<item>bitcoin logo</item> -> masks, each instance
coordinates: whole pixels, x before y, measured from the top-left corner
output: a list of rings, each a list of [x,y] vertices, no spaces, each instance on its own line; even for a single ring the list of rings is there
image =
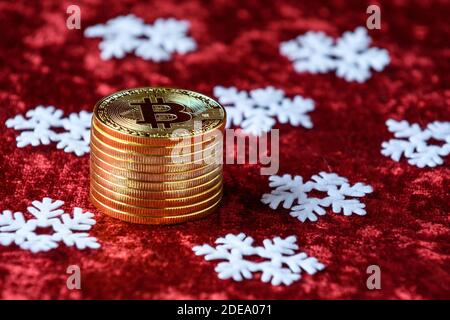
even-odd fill
[[[145,97],[142,102],[130,102],[130,105],[134,106],[138,106],[140,113],[140,117],[136,121],[137,124],[149,124],[153,128],[157,129],[161,123],[165,128],[171,128],[173,123],[179,123],[188,121],[192,119],[192,115],[186,111],[184,106],[180,104],[171,102],[165,102],[162,97],[156,97],[156,102],[152,102],[151,98]]]

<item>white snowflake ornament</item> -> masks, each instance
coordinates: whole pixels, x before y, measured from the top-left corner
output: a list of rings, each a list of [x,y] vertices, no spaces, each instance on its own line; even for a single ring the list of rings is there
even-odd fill
[[[136,38],[140,36],[145,25],[142,19],[130,14],[130,15],[116,17],[110,20],[105,24],[100,24],[90,27],[85,30],[85,37],[102,37],[103,41],[99,45],[101,52],[101,58],[105,60],[112,58],[123,58],[128,53],[132,52],[137,45],[138,40]]]
[[[215,269],[220,279],[232,279],[235,281],[241,281],[245,279],[252,279],[254,273],[261,272],[261,282],[270,282],[274,286],[283,284],[290,285],[301,278],[301,272],[304,271],[311,275],[322,270],[326,267],[314,257],[309,257],[303,252],[298,253],[294,252],[299,249],[296,243],[296,237],[292,236],[285,238],[276,237],[272,239],[265,239],[262,246],[254,246],[252,238],[242,233],[236,235],[229,234],[216,240],[216,247],[206,244],[192,248],[196,255],[203,255],[207,261],[214,260],[225,260],[218,264]],[[263,259],[263,261],[257,262],[248,259],[249,256],[256,256]]]
[[[420,168],[429,167],[435,167],[444,163],[444,158],[450,154],[450,122],[446,122],[436,121],[429,124],[426,129],[422,129],[418,124],[411,124],[405,120],[399,121],[391,119],[385,121],[389,131],[394,133],[394,137],[399,139],[391,139],[382,143],[382,155],[387,156],[398,163],[403,156],[407,158],[410,165],[414,165]],[[441,142],[441,145],[432,145],[428,143],[431,138]]]
[[[49,251],[58,247],[61,242],[70,247],[73,246],[80,250],[88,248],[93,249],[99,249],[100,245],[95,237],[91,237],[88,233],[78,231],[89,231],[95,223],[94,216],[91,212],[84,212],[81,208],[75,207],[72,215],[65,213],[60,207],[65,203],[60,200],[53,201],[51,198],[43,198],[42,201],[33,201],[31,206],[26,209],[34,218],[26,220],[22,212],[14,212],[7,210],[0,214],[0,245],[8,246],[14,243],[24,250],[28,250],[34,253]],[[50,234],[39,234],[39,228],[51,228]]]
[[[334,213],[341,213],[347,217],[353,214],[362,215],[366,215],[365,205],[356,199],[347,199],[347,197],[362,197],[373,191],[371,186],[360,183],[350,185],[347,179],[334,173],[321,172],[317,175],[313,175],[310,181],[304,182],[301,176],[292,176],[288,174],[281,176],[271,176],[269,179],[269,186],[275,189],[269,193],[263,195],[261,200],[264,204],[268,204],[271,209],[276,209],[282,204],[283,208],[291,210],[289,214],[302,222],[308,220],[313,222],[318,220],[318,216],[322,216],[327,213],[326,208],[330,207]],[[327,195],[322,198],[310,197],[308,193],[315,190],[317,192],[323,192]]]
[[[196,49],[196,42],[191,38],[186,36],[189,29],[189,22],[172,18],[166,19],[159,18],[151,25],[147,25],[144,29],[144,35],[148,37],[148,41],[160,47],[168,53],[172,53],[185,54]]]
[[[219,86],[214,87],[214,94],[227,111],[227,121],[226,126],[228,129],[231,125],[240,126],[243,130],[246,133],[258,136],[271,130],[277,121],[281,123],[288,123],[293,126],[301,126],[309,129],[313,127],[312,121],[308,113],[314,109],[314,101],[300,96],[296,96],[292,99],[285,97],[284,91],[270,86],[264,88],[248,91],[239,91],[234,87],[227,88]]]
[[[358,27],[352,32],[345,32],[340,38],[335,41],[321,32],[315,32],[311,31],[294,39],[280,44],[280,52],[293,62],[294,69],[298,72],[323,73],[335,71],[337,76],[345,79],[350,82],[355,81],[360,83],[364,82],[370,78],[372,69],[379,72],[383,70],[390,62],[389,54],[386,50],[373,47],[369,47],[372,39],[367,35],[367,30],[363,27]]]
[[[298,72],[325,73],[335,69],[335,61],[332,57],[333,45],[333,39],[327,36],[322,32],[315,32],[311,31],[302,36],[298,36],[296,39],[281,43],[280,48],[281,53],[294,62],[294,69]]]
[[[103,38],[99,45],[102,59],[107,60],[113,58],[122,59],[127,53],[133,53],[137,56],[147,60],[158,62],[170,60],[173,53],[184,54],[196,50],[196,42],[191,38],[186,35],[189,29],[189,22],[172,18],[165,19],[161,18],[155,20],[153,24],[145,24],[143,20],[131,14],[124,16],[120,16],[110,20],[105,24],[101,24],[89,27],[85,31],[85,37],[99,37]]]
[[[30,110],[26,114],[26,118],[22,115],[18,115],[6,121],[6,127],[22,131],[16,139],[17,143],[17,147],[21,148],[29,145],[33,146],[48,145],[52,142],[57,142],[57,149],[64,149],[64,152],[75,153],[78,157],[90,152],[89,144],[90,142],[90,132],[92,113],[84,111],[70,114],[67,118],[63,118],[63,111],[52,106],[38,106]],[[65,130],[56,132],[56,128]]]
[[[139,18],[132,14],[128,14],[130,15],[121,16],[111,19],[105,24],[100,24],[90,27],[85,30],[85,35],[88,37],[100,37],[104,36],[108,37],[112,37],[116,36],[120,34],[127,34],[132,36],[136,36],[140,35],[145,24],[143,20]]]

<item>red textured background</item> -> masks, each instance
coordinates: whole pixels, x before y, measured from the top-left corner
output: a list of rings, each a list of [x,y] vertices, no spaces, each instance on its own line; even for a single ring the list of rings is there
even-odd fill
[[[98,222],[91,232],[102,244],[101,250],[81,251],[63,246],[48,253],[33,254],[13,246],[0,248],[0,297],[4,299],[123,299],[223,299],[234,298],[257,299],[364,298],[409,299],[450,298],[449,158],[443,166],[432,169],[419,169],[402,161],[398,163],[380,155],[380,143],[391,138],[384,124],[388,118],[426,124],[434,120],[449,121],[450,96],[449,1],[382,1],[382,30],[369,31],[375,46],[388,49],[392,62],[386,69],[363,84],[349,83],[331,73],[323,75],[297,74],[288,60],[279,54],[279,43],[311,30],[321,30],[334,37],[365,23],[367,6],[374,1],[182,1],[55,1],[1,1],[0,6],[0,164],[0,210],[24,211],[31,201],[46,196],[64,201],[67,211],[77,206],[94,211]],[[50,146],[16,148],[17,131],[4,127],[5,120],[40,104],[57,106],[67,113],[92,109],[95,102],[103,96],[124,88],[143,86],[175,86],[211,94],[215,85],[234,86],[247,90],[271,85],[284,90],[290,96],[299,94],[316,100],[316,110],[311,113],[314,126],[312,130],[280,125],[281,173],[299,174],[307,178],[320,171],[336,172],[354,182],[360,181],[372,185],[376,191],[363,199],[367,206],[368,215],[345,217],[329,214],[315,223],[301,223],[282,209],[274,212],[260,202],[261,195],[269,190],[266,176],[260,176],[258,165],[227,165],[224,170],[225,190],[222,207],[217,213],[203,220],[174,226],[143,226],[124,223],[102,215],[88,202],[89,156],[77,157]],[[274,287],[256,280],[241,282],[219,280],[214,270],[216,262],[207,262],[192,253],[193,245],[208,243],[230,232],[244,232],[260,241],[267,237],[296,235],[302,248],[328,266],[325,270],[313,276],[304,275],[301,281],[287,287]],[[176,55],[170,62],[156,63],[130,55],[121,60],[102,61],[99,56],[98,39],[84,38],[85,27],[131,12],[150,23],[159,17],[174,17],[191,21],[191,36],[198,42],[198,51],[184,55]],[[69,291],[66,287],[66,267],[76,263],[82,268],[82,291]],[[382,271],[382,290],[368,291],[365,285],[367,265],[378,264]],[[66,9],[71,3],[81,6],[82,30],[69,30],[65,28]]]

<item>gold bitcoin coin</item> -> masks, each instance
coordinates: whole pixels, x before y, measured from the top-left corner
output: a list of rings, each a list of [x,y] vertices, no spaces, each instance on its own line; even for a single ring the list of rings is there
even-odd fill
[[[126,169],[114,166],[104,161],[97,157],[95,153],[91,153],[91,161],[94,161],[95,164],[101,168],[115,175],[135,180],[141,180],[150,182],[169,181],[188,180],[208,173],[219,167],[220,165],[213,164],[189,171],[172,173],[155,173],[131,170]]]
[[[125,170],[129,170],[145,172],[150,173],[172,173],[189,171],[198,169],[203,168],[209,164],[214,164],[215,157],[205,158],[200,161],[196,163],[172,164],[157,165],[145,163],[138,162],[136,158],[130,157],[117,157],[109,154],[104,151],[99,149],[93,144],[91,144],[91,154],[95,154],[96,157],[114,166],[123,168]]]
[[[93,196],[104,204],[112,208],[132,214],[138,215],[159,217],[166,216],[188,214],[193,212],[200,211],[209,207],[213,204],[217,202],[222,196],[222,191],[221,189],[217,192],[206,199],[199,202],[182,206],[176,206],[163,208],[151,207],[146,207],[134,205],[111,199],[105,192],[102,192],[91,185],[90,191]]]
[[[223,144],[223,135],[221,134],[209,140],[205,140],[195,144],[188,144],[180,142],[179,144],[172,146],[152,146],[140,144],[138,143],[125,141],[111,136],[102,130],[97,128],[94,122],[92,129],[92,136],[101,143],[115,148],[119,150],[128,151],[146,155],[165,156],[175,154],[180,155],[197,153],[209,148],[210,147],[215,147],[220,148],[219,144]]]
[[[221,199],[209,207],[205,209],[195,212],[188,214],[183,215],[167,216],[158,217],[150,216],[144,216],[131,214],[125,211],[122,211],[112,208],[98,200],[90,192],[90,197],[91,201],[98,209],[98,210],[111,217],[127,222],[141,224],[163,225],[168,224],[175,224],[190,221],[196,220],[211,214],[216,211],[220,203]]]
[[[195,137],[206,135],[215,130],[222,130],[225,122],[225,109],[214,100],[204,95],[188,90],[169,88],[136,88],[118,92],[104,98],[97,103],[94,108],[94,121],[102,130],[119,139],[148,145],[172,145],[180,139],[191,139]]]
[[[189,164],[193,163],[202,164],[207,164],[206,159],[210,159],[216,163],[222,162],[222,148],[220,144],[211,146],[203,150],[189,154],[182,154],[175,152],[171,155],[151,155],[118,149],[98,140],[95,134],[91,134],[91,139],[90,144],[95,147],[113,156],[125,159],[132,159],[137,162],[144,164],[162,165],[169,164]]]
[[[222,176],[220,175],[203,184],[196,186],[183,189],[171,190],[160,190],[156,191],[137,189],[117,184],[114,183],[98,175],[94,172],[91,172],[91,181],[94,180],[98,184],[108,189],[120,194],[137,198],[148,199],[154,199],[161,200],[179,198],[189,197],[204,192],[209,192],[213,193],[214,191],[218,190],[223,183]]]
[[[142,190],[153,191],[164,191],[184,189],[201,185],[218,177],[218,176],[222,176],[222,169],[220,166],[207,174],[190,179],[177,181],[169,181],[151,182],[139,180],[131,179],[116,175],[109,172],[99,167],[91,160],[90,165],[90,170],[103,178],[116,184],[131,188]]]
[[[214,188],[208,190],[204,192],[187,197],[169,198],[161,200],[149,198],[138,198],[121,194],[104,187],[96,182],[94,179],[90,179],[91,187],[106,197],[112,200],[118,201],[125,204],[134,206],[145,207],[160,208],[179,207],[193,205],[199,203],[208,199],[213,195],[217,193],[222,190],[222,185],[218,185]]]
[[[95,126],[105,132],[109,135],[121,140],[131,143],[135,143],[141,145],[145,145],[149,147],[161,148],[164,147],[171,147],[185,145],[194,145],[216,141],[223,140],[224,136],[225,128],[225,123],[221,124],[219,128],[213,130],[202,134],[195,135],[189,138],[187,137],[173,137],[161,140],[155,140],[150,138],[146,138],[146,140],[133,139],[129,140],[131,137],[125,137],[110,130],[98,121],[93,118],[92,125]],[[183,131],[180,128],[179,131]]]

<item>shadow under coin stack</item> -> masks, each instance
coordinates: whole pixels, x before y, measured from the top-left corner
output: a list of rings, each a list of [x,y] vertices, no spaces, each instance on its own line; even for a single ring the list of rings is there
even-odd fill
[[[102,99],[95,105],[91,133],[90,188],[90,199],[102,213],[129,222],[145,224],[170,224],[193,220],[211,214],[218,206],[222,196],[222,144],[225,120],[225,112],[223,107],[211,98],[188,90],[164,88],[137,88],[118,92]]]

